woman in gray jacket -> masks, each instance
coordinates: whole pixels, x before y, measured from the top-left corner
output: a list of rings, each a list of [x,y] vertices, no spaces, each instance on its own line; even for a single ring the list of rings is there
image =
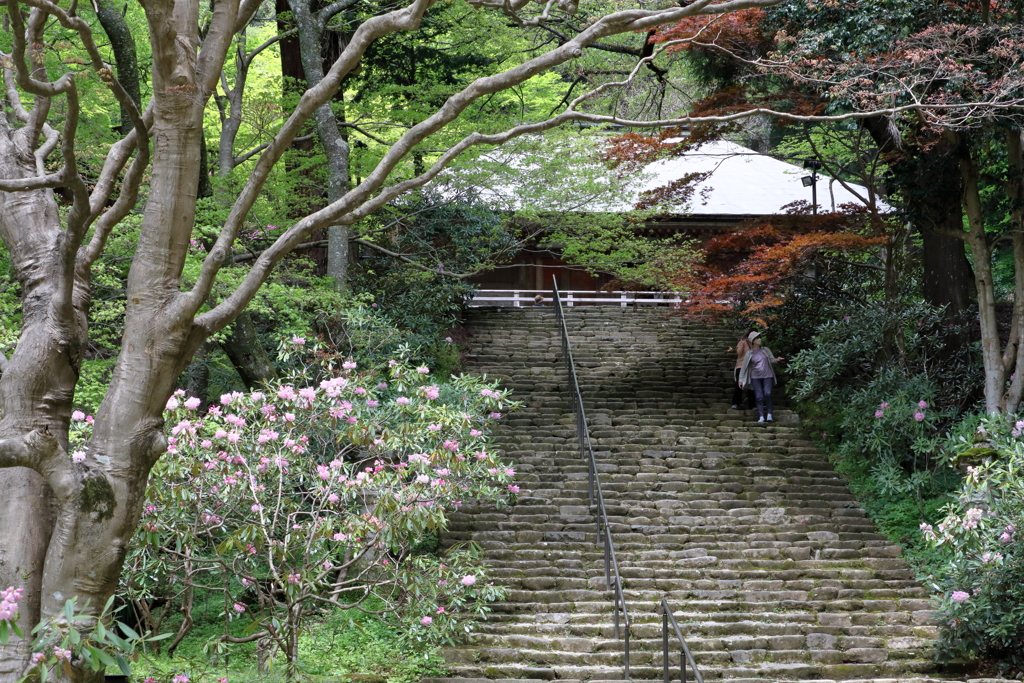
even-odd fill
[[[774,357],[770,349],[763,347],[763,343],[759,332],[755,331],[748,334],[748,340],[752,347],[743,360],[739,375],[739,384],[741,388],[748,384],[752,385],[755,395],[759,418],[758,422],[772,421],[773,404],[772,397],[772,389],[776,381],[775,364],[784,359]]]

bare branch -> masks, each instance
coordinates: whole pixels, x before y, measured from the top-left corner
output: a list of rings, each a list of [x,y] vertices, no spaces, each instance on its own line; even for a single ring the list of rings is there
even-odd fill
[[[319,11],[316,16],[316,20],[321,31],[330,20],[339,13],[354,5],[359,0],[337,0]]]
[[[445,277],[450,277],[454,279],[463,279],[479,273],[482,270],[477,270],[466,273],[457,273],[428,267],[423,265],[406,255],[389,250],[368,240],[356,238],[351,241],[363,245],[381,252],[387,255],[398,259],[420,270]]]
[[[296,33],[296,29],[291,29],[278,34],[268,39],[248,53],[244,54],[243,59],[244,64],[247,66],[251,64],[252,60],[262,52],[284,38]]]
[[[148,128],[153,124],[153,110],[154,106],[152,100],[140,119],[146,132],[141,146],[137,144],[139,139],[137,129],[134,129],[109,149],[98,179],[93,189],[90,200],[90,214],[94,218],[102,212],[109,198],[113,192],[119,175],[137,147],[145,154],[147,164],[149,157],[149,147]],[[125,191],[127,185],[122,185],[122,195]],[[137,193],[138,186],[134,188]]]
[[[96,220],[94,226],[93,236],[89,244],[81,249],[79,255],[80,267],[87,269],[93,264],[102,252],[111,230],[117,224],[129,213],[136,203],[139,188],[149,161],[149,147],[141,147],[124,180],[118,198],[112,207]]]
[[[14,192],[31,191],[41,189],[58,187],[63,185],[65,181],[65,174],[63,169],[57,173],[49,175],[18,179],[0,179],[0,191],[9,192]]]
[[[236,34],[242,30],[249,23],[264,0],[242,0],[238,8],[237,15],[232,32],[232,34]]]
[[[242,164],[253,156],[260,153],[269,147],[271,143],[264,143],[241,155],[233,158],[233,162],[235,166]],[[292,142],[305,142],[313,139],[314,135],[298,136]]]

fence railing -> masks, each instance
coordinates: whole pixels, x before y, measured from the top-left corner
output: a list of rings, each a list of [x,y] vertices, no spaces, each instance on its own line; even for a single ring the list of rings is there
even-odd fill
[[[590,506],[595,509],[597,536],[604,548],[604,568],[606,589],[613,590],[614,610],[614,633],[617,640],[623,633],[624,639],[624,675],[626,680],[630,680],[630,632],[631,624],[622,587],[622,581],[616,558],[600,481],[597,471],[596,461],[590,439],[585,411],[581,396],[559,292],[555,282],[552,292],[556,322],[560,329],[563,355],[568,375],[569,389],[575,415],[575,426],[581,458],[586,460],[588,468],[588,490]],[[620,630],[620,612],[623,626]]]
[[[680,683],[687,683],[687,664],[689,664],[697,683],[704,683],[702,676],[690,651],[669,605],[666,598],[662,598],[661,605],[663,614],[662,627],[663,661],[663,683],[671,683],[671,679],[669,663],[669,640],[670,636],[669,627],[670,624],[680,645]]]
[[[680,294],[661,292],[611,292],[591,290],[566,290],[559,293],[560,300],[564,306],[571,307],[582,305],[605,305],[625,307],[632,306],[668,306],[680,304],[684,300]],[[467,303],[469,307],[496,306],[527,307],[536,305],[541,306],[551,306],[553,302],[552,292],[548,290],[482,289]],[[534,298],[539,295],[543,297],[543,301],[538,304]]]

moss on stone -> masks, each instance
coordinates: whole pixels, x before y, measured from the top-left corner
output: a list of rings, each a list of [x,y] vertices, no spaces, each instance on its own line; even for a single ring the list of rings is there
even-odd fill
[[[81,508],[84,513],[89,514],[95,513],[98,521],[103,521],[112,517],[117,504],[116,498],[112,487],[106,477],[95,475],[86,478],[83,484],[81,499]]]

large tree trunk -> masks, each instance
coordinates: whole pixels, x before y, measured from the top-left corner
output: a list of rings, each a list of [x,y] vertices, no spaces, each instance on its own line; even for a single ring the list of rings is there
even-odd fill
[[[970,309],[972,275],[963,240],[952,235],[963,232],[962,181],[956,150],[945,140],[915,140],[906,143],[893,120],[883,117],[873,117],[864,120],[863,124],[877,144],[893,170],[905,201],[909,221],[918,229],[922,238],[921,260],[923,271],[922,296],[929,304],[945,308],[947,318],[952,322],[963,322]],[[970,340],[966,336],[955,340],[957,344],[967,344]],[[919,137],[923,131],[912,131]]]
[[[997,414],[1004,411],[1004,388],[1008,372],[1004,362],[1001,342],[999,335],[992,267],[992,249],[985,231],[983,209],[979,186],[979,171],[966,142],[958,136],[950,135],[960,141],[958,152],[963,183],[963,202],[968,221],[966,240],[972,252],[978,303],[984,371],[984,392],[986,413]]]
[[[316,130],[327,160],[327,197],[329,204],[337,201],[349,190],[349,155],[350,149],[347,139],[341,133],[338,121],[330,104],[325,104],[314,112]],[[308,87],[315,86],[324,79],[323,55],[324,23],[312,10],[312,0],[289,0],[296,24],[302,64]],[[327,275],[335,280],[339,288],[345,289],[348,271],[350,230],[342,224],[327,227],[328,243]]]

